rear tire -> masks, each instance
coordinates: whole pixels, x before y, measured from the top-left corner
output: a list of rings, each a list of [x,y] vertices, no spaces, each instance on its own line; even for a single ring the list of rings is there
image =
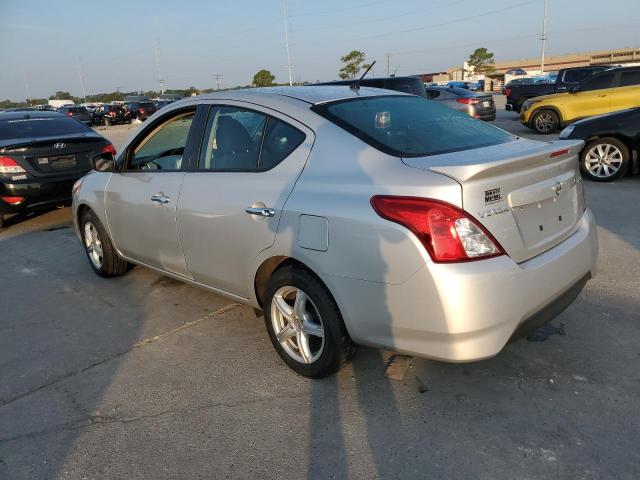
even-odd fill
[[[539,111],[534,114],[531,121],[533,129],[538,133],[543,135],[550,134],[554,132],[558,129],[559,123],[559,118],[557,114],[552,110],[545,109]]]
[[[617,139],[612,137],[601,137],[593,140],[587,143],[580,155],[580,166],[582,174],[590,180],[598,182],[608,182],[613,181],[623,176],[627,171],[629,167],[631,157],[629,149],[624,143]]]
[[[129,270],[130,264],[118,254],[106,230],[98,218],[93,211],[87,210],[82,216],[80,223],[80,229],[83,245],[91,266],[97,275],[105,278],[119,276],[125,273]]]
[[[349,336],[337,305],[328,290],[319,280],[306,270],[288,265],[275,272],[269,281],[264,309],[266,327],[274,348],[285,363],[298,374],[311,378],[321,378],[336,372],[353,357],[357,348]]]

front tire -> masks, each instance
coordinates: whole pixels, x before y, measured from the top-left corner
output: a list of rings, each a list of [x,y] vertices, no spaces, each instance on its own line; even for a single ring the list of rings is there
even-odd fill
[[[580,154],[580,165],[583,175],[590,180],[600,182],[608,182],[613,181],[623,176],[628,169],[630,162],[630,152],[628,148],[624,143],[617,139],[612,137],[603,137],[589,141]]]
[[[288,366],[299,374],[311,378],[322,378],[337,371],[352,358],[356,350],[356,346],[349,337],[338,307],[326,287],[308,271],[290,266],[285,266],[274,273],[268,284],[267,295],[264,307],[266,327],[273,345],[279,355]]]
[[[122,275],[128,271],[130,264],[118,254],[106,230],[98,218],[93,211],[87,210],[82,216],[80,224],[80,229],[84,247],[91,266],[97,275],[104,277],[113,277]]]
[[[550,134],[554,132],[558,129],[559,123],[559,118],[557,114],[552,110],[540,110],[533,115],[532,120],[532,124],[533,128],[537,133],[545,135],[546,134]]]

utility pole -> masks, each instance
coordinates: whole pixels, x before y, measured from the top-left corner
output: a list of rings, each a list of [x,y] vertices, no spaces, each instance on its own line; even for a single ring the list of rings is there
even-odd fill
[[[544,0],[544,7],[543,26],[541,38],[542,45],[541,46],[541,74],[544,74],[545,58],[545,45],[547,37],[547,8],[548,0]]]
[[[217,91],[220,91],[220,87],[221,83],[222,74],[214,74],[216,84],[217,88]]]
[[[82,95],[83,98],[85,103],[87,102],[86,93],[84,82],[83,75],[82,65],[80,57],[77,57],[77,66],[80,83]]]
[[[390,61],[391,55],[389,54],[385,54],[386,62],[386,76],[389,77],[390,75]]]
[[[27,75],[25,72],[23,75],[24,80],[24,84],[27,97],[26,96],[27,103],[31,104],[30,103],[31,97],[29,85],[27,81]]]
[[[154,45],[155,61],[159,84],[160,86],[160,91],[161,95],[164,95],[165,91],[164,87],[165,83],[163,78],[162,77],[160,69],[159,50],[159,48],[158,43],[156,39],[154,39]]]
[[[292,78],[292,68],[290,50],[288,36],[288,22],[286,4],[286,0],[283,0],[283,12],[284,18],[285,36],[285,40],[287,56],[287,67],[288,71],[289,85],[291,86],[293,85]]]

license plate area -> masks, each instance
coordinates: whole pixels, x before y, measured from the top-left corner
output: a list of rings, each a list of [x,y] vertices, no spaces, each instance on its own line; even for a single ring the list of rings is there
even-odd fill
[[[63,170],[76,168],[77,165],[75,156],[67,155],[65,156],[49,157],[50,165],[51,169],[56,170]]]
[[[483,101],[482,103],[483,107],[488,108],[490,107],[490,102],[488,101]]]

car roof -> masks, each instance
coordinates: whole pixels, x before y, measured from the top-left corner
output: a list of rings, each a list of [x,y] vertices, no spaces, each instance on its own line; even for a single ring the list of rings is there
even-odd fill
[[[340,100],[355,98],[396,95],[409,95],[404,93],[390,90],[368,87],[362,87],[357,90],[352,89],[348,86],[338,85],[310,85],[308,86],[280,87],[273,87],[255,88],[234,90],[200,95],[192,98],[206,100],[225,99],[260,103],[261,100],[268,100],[277,97],[283,97],[295,99],[309,104],[314,105]]]
[[[67,116],[60,113],[56,111],[38,110],[34,110],[32,111],[20,111],[0,112],[0,120],[4,121],[11,120],[21,119],[38,118],[46,118],[53,117],[68,118]]]

